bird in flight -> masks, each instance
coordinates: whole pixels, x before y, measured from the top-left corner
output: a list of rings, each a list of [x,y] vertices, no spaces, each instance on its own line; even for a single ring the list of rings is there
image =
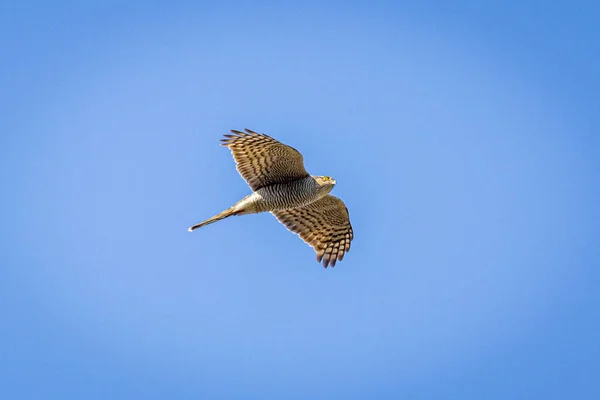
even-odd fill
[[[250,186],[253,192],[228,209],[203,222],[189,228],[190,232],[196,229],[232,216],[266,212],[270,212],[289,230],[298,235],[315,250],[317,262],[321,262],[325,268],[329,266],[334,267],[337,261],[341,261],[350,248],[354,236],[347,208],[342,200],[329,194],[337,182],[329,176],[312,176],[305,170],[302,154],[295,149],[280,142],[267,135],[245,129],[245,132],[231,130],[231,134],[225,134],[221,144],[231,150],[238,171],[242,177]]]

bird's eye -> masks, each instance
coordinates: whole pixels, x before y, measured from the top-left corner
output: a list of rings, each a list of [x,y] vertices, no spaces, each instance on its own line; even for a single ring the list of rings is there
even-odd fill
[[[330,180],[330,177],[329,176],[325,176],[324,175],[323,180],[326,181]]]

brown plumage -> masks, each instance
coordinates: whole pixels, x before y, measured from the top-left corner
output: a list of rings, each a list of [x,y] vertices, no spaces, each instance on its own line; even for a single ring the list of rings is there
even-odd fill
[[[349,220],[349,214],[345,205],[339,198],[328,195],[306,206],[287,210],[273,211],[273,215],[291,231],[297,234],[308,244],[316,250],[318,263],[322,261],[324,266],[335,266],[336,261],[341,261],[350,248],[353,237],[353,230]]]
[[[225,139],[221,139],[222,144],[230,149],[237,165],[237,169],[240,174],[247,182],[252,190],[255,191],[262,187],[277,183],[283,183],[310,176],[304,167],[302,155],[297,150],[274,139],[269,136],[246,129],[246,132],[231,130],[234,135],[226,134]]]
[[[233,130],[222,139],[223,145],[229,147],[235,160],[238,172],[246,180],[253,192],[230,208],[203,222],[188,229],[191,231],[234,215],[240,215],[270,211],[289,230],[297,234],[315,250],[318,262],[322,262],[324,267],[335,266],[337,261],[341,261],[349,250],[354,236],[347,209],[342,200],[329,194],[337,182],[328,176],[312,176],[305,170],[302,156],[297,150],[278,141],[269,136],[246,129],[245,132]]]

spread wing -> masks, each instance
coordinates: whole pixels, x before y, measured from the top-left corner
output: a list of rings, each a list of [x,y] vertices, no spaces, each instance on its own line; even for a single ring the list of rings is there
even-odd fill
[[[323,266],[335,266],[336,262],[342,260],[346,252],[349,252],[353,236],[353,232],[347,208],[341,199],[328,195],[321,199],[306,206],[287,210],[272,211],[273,215],[291,231],[297,234],[308,244],[315,249],[318,262],[323,262]]]
[[[283,183],[293,180],[304,178],[310,176],[304,167],[303,156],[297,150],[278,141],[267,135],[261,134],[245,129],[245,132],[231,130],[232,134],[226,134],[222,144],[230,149],[237,165],[237,169],[240,174],[249,185],[254,192],[262,187],[277,183]]]

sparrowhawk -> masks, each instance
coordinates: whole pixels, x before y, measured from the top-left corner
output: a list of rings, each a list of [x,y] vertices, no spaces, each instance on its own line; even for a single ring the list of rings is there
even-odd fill
[[[231,150],[239,173],[252,189],[252,193],[228,209],[203,222],[189,228],[190,231],[232,216],[266,212],[270,212],[291,231],[297,234],[316,251],[317,261],[322,262],[324,267],[335,266],[336,261],[341,261],[350,248],[354,236],[347,208],[342,200],[329,194],[336,182],[333,178],[326,176],[311,176],[305,169],[301,153],[269,136],[246,129],[244,132],[233,130],[222,139],[222,144]]]

